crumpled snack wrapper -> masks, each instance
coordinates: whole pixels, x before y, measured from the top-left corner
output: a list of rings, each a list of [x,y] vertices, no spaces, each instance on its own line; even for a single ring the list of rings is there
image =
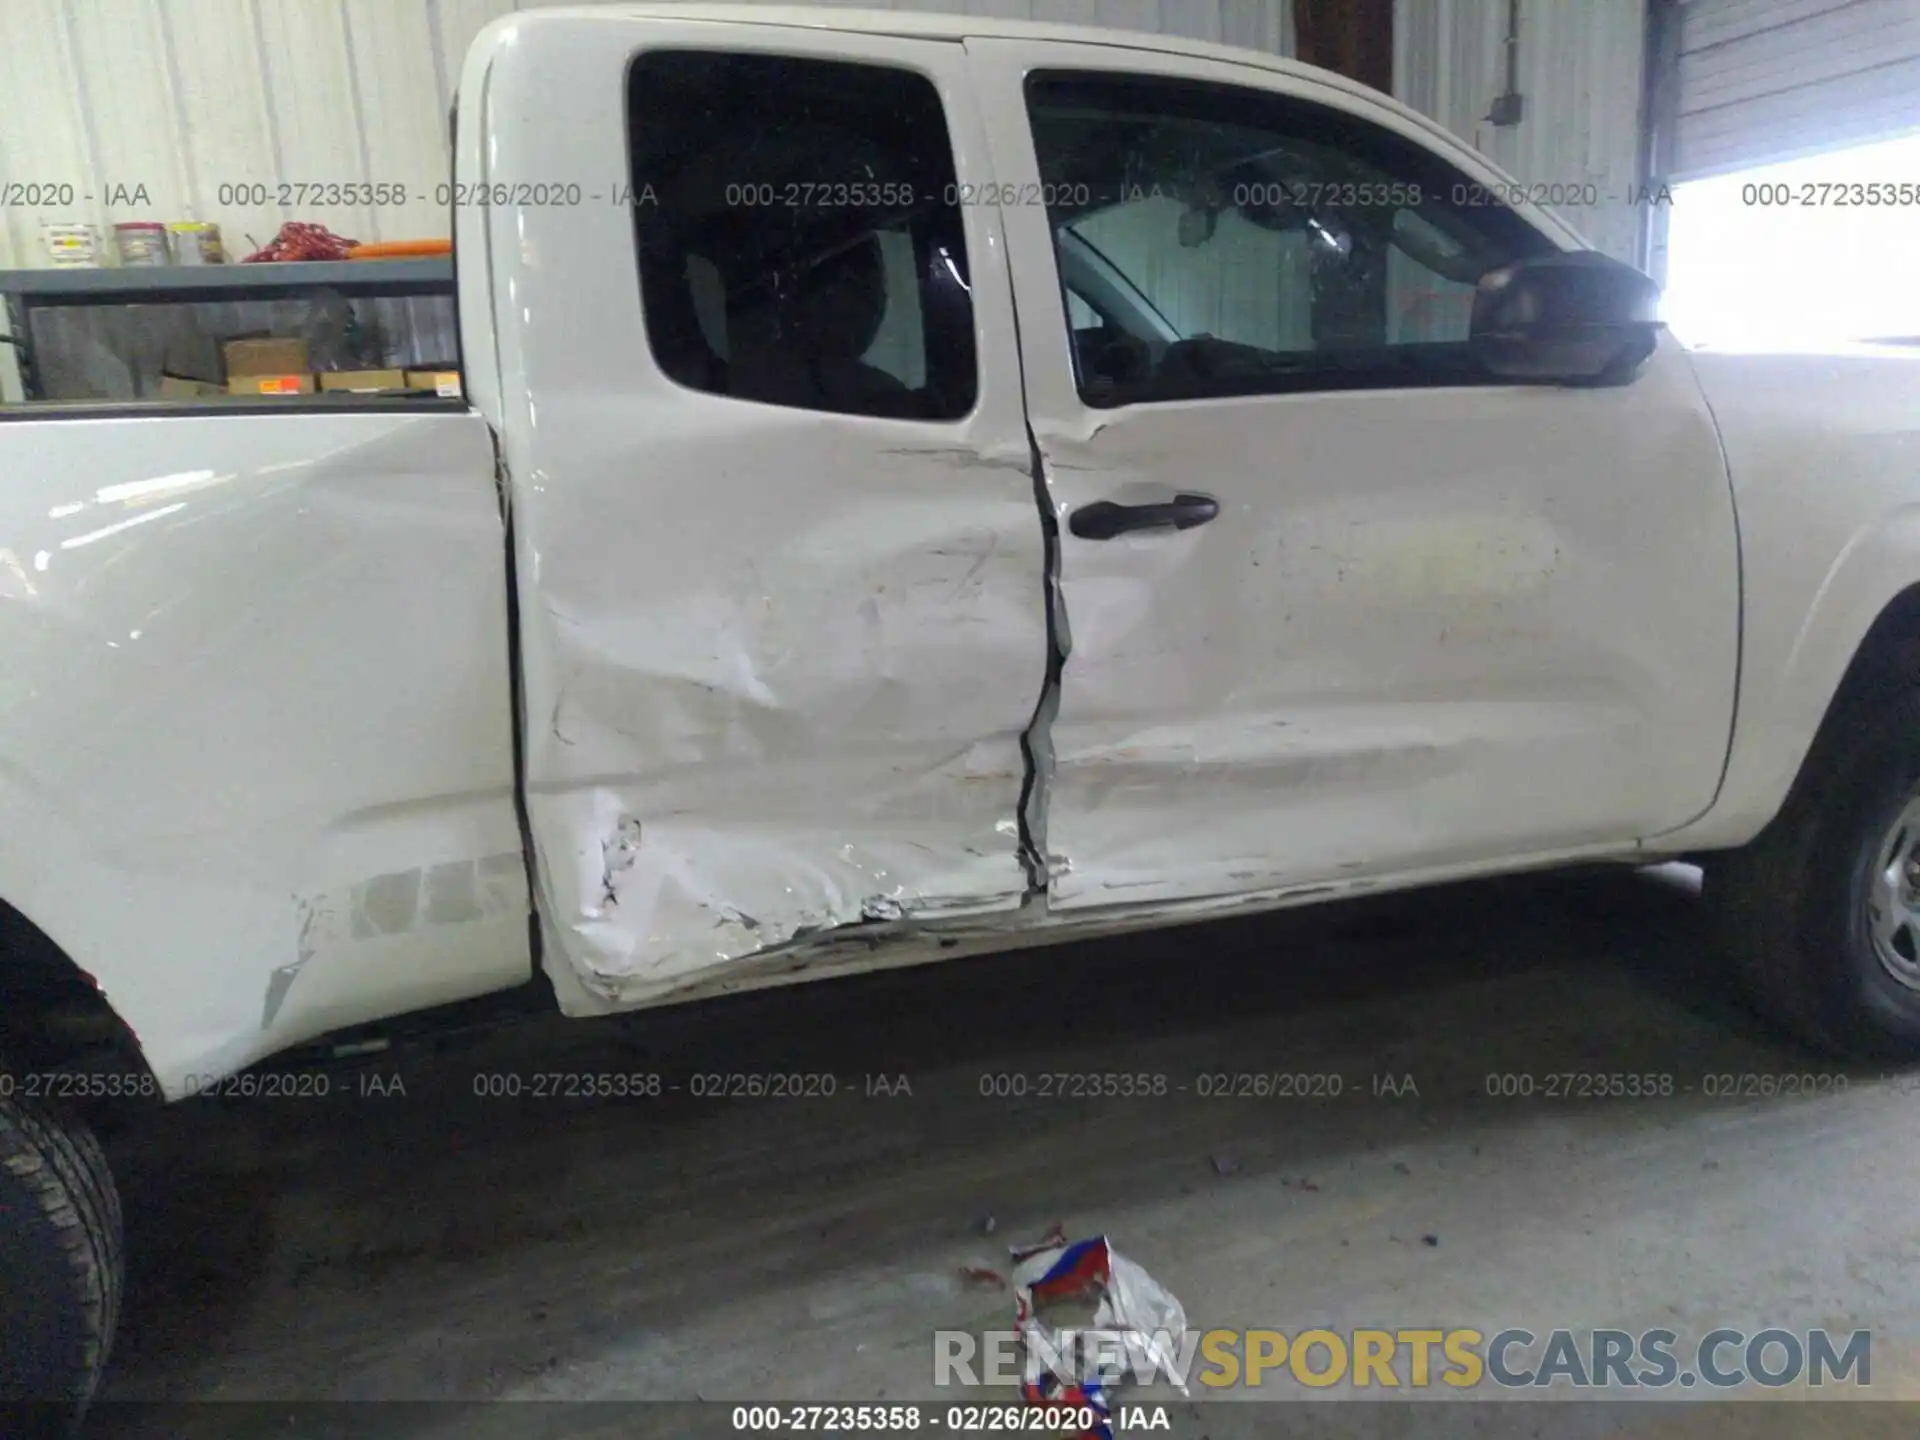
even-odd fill
[[[1156,1373],[1176,1377],[1166,1340],[1177,1341],[1187,1327],[1182,1304],[1137,1264],[1114,1251],[1105,1236],[1070,1243],[1057,1233],[1036,1244],[1012,1250],[1015,1327],[1024,1347],[1022,1394],[1029,1404],[1090,1409],[1100,1421],[1083,1435],[1112,1440],[1108,1418],[1112,1393],[1132,1374],[1148,1380]],[[1046,1307],[1093,1303],[1091,1323],[1072,1328],[1110,1333],[1125,1343],[1122,1347],[1077,1346],[1068,1354],[1070,1339],[1041,1316]]]

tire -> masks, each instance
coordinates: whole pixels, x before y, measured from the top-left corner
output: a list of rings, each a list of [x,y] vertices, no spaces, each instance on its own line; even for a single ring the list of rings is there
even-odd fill
[[[111,1344],[123,1285],[122,1219],[118,1195],[99,1143],[82,1123],[16,1099],[0,1098],[0,1432],[8,1436],[57,1437],[75,1433],[99,1382]]]
[[[1852,1059],[1920,1059],[1920,962],[1904,983],[1876,945],[1870,901],[1887,858],[1882,849],[1920,795],[1920,690],[1876,686],[1840,707],[1824,727],[1782,811],[1760,836],[1742,850],[1705,858],[1705,895],[1717,939],[1733,961],[1757,1007],[1764,1015],[1816,1050]],[[1920,927],[1903,941],[1908,952],[1920,941]]]

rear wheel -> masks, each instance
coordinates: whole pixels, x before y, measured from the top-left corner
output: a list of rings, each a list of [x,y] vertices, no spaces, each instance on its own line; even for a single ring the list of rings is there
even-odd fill
[[[1706,858],[1706,895],[1718,931],[1762,1011],[1809,1043],[1830,1052],[1872,1058],[1920,1058],[1920,693],[1905,687],[1859,698],[1826,727],[1781,815],[1745,850]]]
[[[100,1145],[83,1123],[15,1098],[0,1098],[0,1434],[51,1438],[73,1433],[97,1385],[111,1344],[123,1281],[121,1209]]]

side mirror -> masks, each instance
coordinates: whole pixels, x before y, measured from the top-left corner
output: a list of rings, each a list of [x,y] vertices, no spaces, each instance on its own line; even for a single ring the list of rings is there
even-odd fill
[[[1469,335],[1475,357],[1490,374],[1516,380],[1573,384],[1609,384],[1626,382],[1654,349],[1659,329],[1659,286],[1641,271],[1595,252],[1572,252],[1515,263],[1489,272],[1477,283]]]

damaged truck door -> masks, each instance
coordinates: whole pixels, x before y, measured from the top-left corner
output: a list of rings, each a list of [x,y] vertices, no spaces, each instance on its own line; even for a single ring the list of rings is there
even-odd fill
[[[498,47],[485,84],[493,172],[606,198],[573,209],[500,208],[485,223],[523,663],[524,778],[549,970],[568,1010],[640,1003],[740,973],[743,961],[848,927],[1013,911],[1030,891],[1019,810],[1026,776],[1021,742],[1046,679],[1044,560],[998,211],[959,201],[984,178],[984,143],[959,44],[763,25],[651,20],[638,53],[629,21],[579,16]]]
[[[1499,177],[1429,121],[1335,78],[1120,45],[970,38],[1012,253],[1028,411],[1059,533],[1058,612],[1065,650],[1044,795],[1049,910],[1058,915],[1303,894],[1629,843],[1688,822],[1712,801],[1731,726],[1740,590],[1731,497],[1711,419],[1677,345],[1667,338],[1628,384],[1580,388],[1499,380],[1476,362],[1469,329],[1478,280],[1507,265],[1557,256],[1575,240],[1546,216],[1491,203]]]

